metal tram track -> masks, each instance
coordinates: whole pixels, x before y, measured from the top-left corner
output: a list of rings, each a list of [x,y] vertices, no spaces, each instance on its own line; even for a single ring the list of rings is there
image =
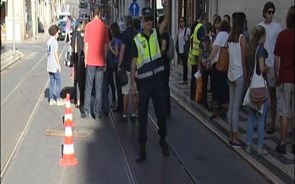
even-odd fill
[[[116,124],[116,119],[114,115],[112,110],[110,110],[109,114],[111,118],[111,123],[116,135],[117,135],[119,145],[121,150],[123,154],[123,158],[125,163],[126,168],[125,170],[128,177],[129,183],[132,184],[137,184],[136,178],[133,171],[130,163],[127,157],[127,156],[123,143],[121,139],[120,132],[119,134],[118,128]]]
[[[190,171],[189,169],[182,160],[180,156],[177,154],[176,150],[171,147],[168,142],[167,142],[170,152],[171,153],[172,153],[183,170],[190,180],[192,184],[200,184],[197,181],[197,180],[194,176]],[[154,120],[150,114],[148,114],[148,122],[150,122],[150,123],[153,128],[153,130],[157,133],[159,128],[158,127],[158,126],[155,120]]]
[[[24,128],[20,133],[20,135],[10,154],[5,162],[2,169],[2,166],[1,169],[1,183],[3,183],[5,179],[5,177],[12,163],[14,158],[17,156],[25,138],[32,124],[32,121],[35,116],[36,112],[38,109],[42,100],[43,96],[43,91],[45,90],[49,83],[49,79],[48,79],[42,91],[41,92],[36,104],[35,105],[26,123],[25,124]],[[26,75],[7,96],[1,103],[1,107],[3,106],[7,99],[9,99],[24,82],[28,77],[30,73],[40,65],[44,59],[44,57],[47,55],[45,54],[37,63]],[[60,59],[63,54],[66,47],[67,46],[64,46],[59,57],[60,57]]]
[[[112,125],[118,140],[120,148],[123,154],[123,158],[125,163],[127,176],[128,176],[129,182],[131,184],[136,184],[138,183],[135,176],[134,171],[133,173],[132,168],[127,156],[123,142],[121,139],[120,133],[119,133],[117,125],[117,121],[112,111],[110,111],[110,114]],[[181,158],[173,148],[168,144],[170,151],[176,159],[181,168],[182,168],[192,184],[199,184],[196,179],[193,175],[189,170],[189,169],[182,160]],[[155,133],[157,133],[158,129],[158,127],[156,123],[153,119],[149,113],[148,117],[148,121],[151,125]]]

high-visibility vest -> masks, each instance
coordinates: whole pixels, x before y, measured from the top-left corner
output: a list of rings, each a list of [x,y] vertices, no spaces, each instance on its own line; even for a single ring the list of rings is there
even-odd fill
[[[195,28],[193,34],[191,35],[191,39],[193,42],[192,46],[190,48],[188,59],[188,63],[192,65],[196,65],[198,61],[196,60],[196,56],[199,56],[200,51],[199,53],[200,47],[199,48],[200,41],[201,40],[199,40],[197,35],[198,31],[203,25],[202,23],[198,23]]]
[[[136,62],[138,71],[143,65],[144,65],[161,58],[161,53],[156,29],[153,29],[152,33],[149,38],[149,40],[147,40],[145,36],[141,33],[139,33],[135,36],[134,41],[135,41],[138,53],[138,56]]]

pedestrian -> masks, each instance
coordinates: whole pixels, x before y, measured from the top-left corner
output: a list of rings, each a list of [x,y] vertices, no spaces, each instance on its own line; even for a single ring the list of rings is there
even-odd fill
[[[277,101],[276,100],[276,84],[274,70],[274,49],[277,37],[281,30],[281,28],[280,24],[274,21],[273,22],[273,18],[275,13],[275,7],[273,3],[269,1],[269,2],[265,3],[262,13],[264,20],[257,24],[263,26],[266,30],[266,38],[264,46],[269,54],[267,59],[266,60],[266,64],[270,69],[269,68],[270,73],[267,73],[267,80],[270,97],[270,110],[271,122],[267,124],[267,128],[266,133],[271,134],[275,132],[276,110]]]
[[[121,86],[119,81],[118,72],[117,74],[118,68],[119,58],[122,40],[121,39],[121,32],[119,26],[117,22],[115,22],[110,25],[110,29],[113,37],[110,44],[109,45],[109,53],[111,57],[111,61],[109,60],[107,60],[113,63],[112,64],[108,64],[108,82],[111,87],[112,93],[112,108],[116,108],[117,107],[117,103],[116,99],[118,99],[118,103],[120,101],[118,104],[122,105],[123,98]],[[115,79],[114,81],[114,77],[115,75]],[[117,97],[116,95],[117,92]]]
[[[47,71],[49,74],[50,81],[49,88],[49,104],[50,106],[55,105],[55,104],[59,106],[64,105],[64,103],[61,99],[60,97],[61,87],[61,67],[59,59],[58,48],[58,44],[57,40],[59,36],[59,29],[57,25],[51,25],[48,31],[50,36],[50,37],[47,42]],[[56,100],[54,100],[53,91],[55,86],[56,88]]]
[[[194,76],[194,75],[198,70],[198,65],[200,61],[199,54],[200,47],[199,49],[200,40],[204,37],[206,33],[204,25],[208,22],[208,15],[205,13],[201,14],[200,12],[199,15],[197,17],[197,21],[193,24],[192,29],[191,28],[193,34],[191,35],[190,40],[190,47],[189,51],[188,62],[191,66],[191,75],[190,94],[190,99],[194,101],[195,100],[196,86],[196,79]]]
[[[256,72],[257,76],[262,74],[263,77],[266,81],[266,73],[268,72],[268,68],[266,67],[265,60],[268,56],[268,54],[265,48],[264,49],[264,44],[266,36],[266,32],[264,27],[260,26],[256,26],[258,27],[254,28],[253,35],[250,44],[248,48],[248,54],[250,59],[254,62],[256,67],[254,67],[255,71],[252,73]],[[266,116],[267,111],[269,104],[269,99],[262,104],[261,105],[263,108],[261,114],[258,110],[251,107],[248,108],[248,113],[247,136],[247,143],[246,152],[251,153],[253,138],[254,125],[255,125],[257,119],[258,125],[258,152],[257,150],[258,155],[263,156],[268,154],[268,152],[263,148],[264,140],[264,127]]]
[[[75,74],[76,87],[75,85],[76,93],[76,107],[80,109],[84,106],[84,100],[85,94],[84,96],[85,86],[85,82],[86,70],[85,65],[84,42],[84,36],[86,23],[84,20],[83,22],[79,24],[78,32],[74,40],[74,51],[78,56],[78,60],[76,65],[75,66]]]
[[[219,115],[222,115],[223,105],[226,102],[228,95],[227,72],[219,71],[216,68],[216,64],[219,58],[220,48],[225,46],[224,45],[226,44],[230,30],[230,25],[228,21],[223,20],[220,27],[220,30],[217,35],[212,45],[212,49],[210,55],[207,60],[207,62],[210,62],[210,74],[212,85],[212,99],[213,103],[212,106],[213,114],[211,117],[213,118]]]
[[[128,116],[129,96],[131,99],[131,107],[132,113],[130,119],[130,120],[133,124],[136,120],[137,108],[137,93],[131,94],[131,77],[130,79],[131,71],[131,63],[132,59],[131,52],[127,52],[132,48],[132,43],[133,39],[137,33],[134,28],[134,24],[133,19],[130,15],[125,18],[125,23],[127,27],[125,31],[122,34],[122,41],[119,58],[118,71],[122,70],[122,69],[126,71],[128,78],[128,82],[127,84],[122,86],[123,102],[123,114],[121,119],[120,122],[125,123],[129,122],[128,121]]]
[[[226,13],[223,17],[223,20],[227,21],[230,25],[231,22],[231,19],[229,15],[227,14]]]
[[[229,131],[229,145],[233,147],[239,147],[237,148],[245,147],[243,143],[239,141],[238,136],[239,116],[244,95],[245,87],[249,83],[247,70],[246,59],[246,38],[244,34],[243,35],[243,30],[245,25],[246,15],[242,12],[237,12],[233,17],[233,24],[228,40],[229,64],[227,77],[228,75],[229,93],[229,105],[227,114],[227,118]]]
[[[166,29],[160,36],[161,38],[160,37],[161,42],[160,46],[163,62],[164,60],[165,77],[164,82],[165,98],[167,109],[167,116],[170,116],[171,114],[171,109],[170,92],[169,82],[170,70],[170,61],[167,56],[167,51],[169,47],[170,42],[169,44],[170,36]],[[161,16],[159,17],[158,26],[159,26],[163,23],[164,17],[165,16]]]
[[[78,89],[77,75],[78,59],[78,55],[76,41],[78,34],[80,34],[81,24],[74,29],[74,30],[72,34],[71,40],[70,44],[72,53],[71,60],[72,58],[72,73],[74,81],[74,89],[75,91],[73,97],[74,95],[75,102],[74,102],[76,107],[78,107],[77,103],[78,103],[77,93],[80,93],[76,91],[80,89]]]
[[[66,16],[66,20],[65,31],[65,42],[69,44],[70,44],[71,38],[70,31],[71,33],[71,20],[69,16]]]
[[[181,60],[183,69],[183,74],[182,81],[179,85],[183,85],[187,84],[188,66],[187,64],[188,60],[189,45],[190,39],[190,28],[187,26],[186,21],[184,17],[181,17],[179,21],[179,24],[177,36],[176,47],[177,54],[178,54]]]
[[[162,154],[165,156],[169,156],[169,151],[166,139],[167,132],[166,125],[166,108],[165,95],[165,91],[163,83],[165,75],[165,70],[163,64],[164,64],[161,56],[160,45],[160,36],[164,31],[170,19],[170,6],[169,0],[162,1],[164,9],[164,20],[160,25],[158,31],[152,27],[154,18],[154,14],[152,8],[146,7],[142,9],[143,25],[143,32],[137,34],[133,41],[132,50],[132,65],[131,76],[132,93],[135,93],[136,88],[135,85],[135,71],[137,71],[138,97],[139,102],[138,106],[139,120],[139,136],[138,140],[140,145],[139,154],[136,159],[137,163],[143,162],[146,158],[147,127],[149,100],[151,98],[153,103],[159,128],[158,133],[160,136],[160,145],[162,149]]]
[[[86,26],[85,30],[84,43],[85,65],[86,69],[85,92],[85,99],[84,104],[83,111],[80,117],[84,119],[89,119],[91,100],[91,96],[93,85],[95,86],[95,90],[94,113],[94,117],[97,121],[102,118],[101,112],[102,104],[102,86],[104,71],[106,67],[106,56],[108,48],[108,40],[109,42],[108,30],[106,26],[100,18],[100,9],[98,5],[93,8],[93,18]]]
[[[209,36],[205,36],[201,39],[199,47],[200,49],[200,56],[199,54],[201,61],[199,67],[202,74],[202,106],[206,109],[208,109],[207,97],[207,93],[208,79],[210,71],[210,64],[207,60],[210,54],[211,50],[211,45],[210,38]]]
[[[288,124],[289,126],[293,123],[292,150],[293,155],[294,154],[295,140],[294,111],[294,104],[295,106],[294,91],[295,76],[294,71],[295,66],[294,49],[295,48],[294,41],[294,35],[295,31],[294,26],[294,12],[295,6],[291,6],[288,11],[286,21],[287,28],[279,33],[275,46],[274,50],[275,58],[275,71],[277,82],[277,110],[280,117],[280,141],[276,147],[276,151],[281,154],[286,154],[286,142],[288,130]],[[291,121],[287,120],[290,119]]]

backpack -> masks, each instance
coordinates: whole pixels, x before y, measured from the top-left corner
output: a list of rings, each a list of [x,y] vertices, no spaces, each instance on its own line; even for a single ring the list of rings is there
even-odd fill
[[[167,58],[170,60],[174,59],[174,49],[175,51],[174,41],[171,35],[168,33],[169,35],[169,39],[168,50],[166,52]]]

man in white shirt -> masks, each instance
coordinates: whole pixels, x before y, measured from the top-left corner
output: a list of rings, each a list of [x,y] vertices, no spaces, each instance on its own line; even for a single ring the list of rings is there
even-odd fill
[[[275,132],[276,107],[276,90],[275,86],[276,80],[275,82],[274,67],[274,49],[276,41],[278,35],[281,31],[281,25],[276,22],[272,21],[275,11],[275,7],[273,3],[271,2],[267,2],[264,6],[263,10],[262,14],[263,12],[264,21],[263,21],[257,24],[263,26],[266,30],[266,39],[264,45],[264,46],[268,53],[268,57],[266,60],[266,64],[269,69],[269,71],[267,74],[267,80],[270,96],[271,102],[270,104],[271,122],[268,127],[266,133],[271,134]]]

